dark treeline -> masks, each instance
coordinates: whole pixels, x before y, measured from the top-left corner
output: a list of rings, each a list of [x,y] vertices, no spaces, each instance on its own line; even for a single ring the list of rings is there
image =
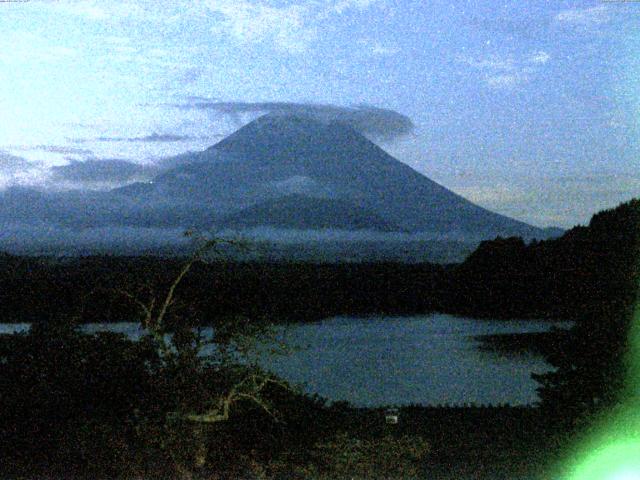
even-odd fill
[[[447,276],[448,285],[444,299],[444,310],[453,313],[507,318],[532,317],[580,320],[605,305],[610,309],[619,309],[633,303],[637,277],[638,239],[640,228],[640,201],[634,200],[613,209],[600,212],[593,216],[588,226],[575,227],[559,238],[526,244],[519,238],[498,239],[485,242]]]
[[[533,376],[540,384],[539,392],[541,403],[547,417],[566,427],[584,422],[601,412],[606,412],[618,405],[637,397],[631,386],[636,380],[628,378],[630,373],[628,360],[631,353],[637,346],[631,345],[634,340],[630,335],[632,323],[640,320],[634,317],[638,307],[640,280],[640,200],[635,200],[624,204],[613,210],[605,211],[594,216],[588,229],[576,231],[576,237],[589,247],[590,255],[582,259],[587,273],[591,274],[595,280],[587,291],[583,291],[584,306],[581,310],[579,320],[571,330],[563,348],[548,353],[547,360],[557,369],[547,374]]]
[[[400,313],[430,312],[437,309],[436,299],[443,295],[438,290],[443,284],[442,279],[445,268],[439,265],[367,264],[245,263],[211,262],[196,264],[185,279],[178,292],[181,301],[196,313],[202,322],[227,314],[266,319],[274,322],[314,320],[335,314]],[[0,317],[5,321],[35,321],[73,312],[83,321],[100,322],[135,320],[138,312],[127,294],[143,298],[164,290],[183,265],[183,260],[152,257],[114,257],[102,256],[60,260],[20,257],[4,257],[2,264],[2,283],[0,287]]]
[[[311,263],[224,262],[220,261],[196,265],[179,290],[180,298],[205,323],[215,314],[240,314],[250,318],[267,317],[271,321],[307,321],[338,314],[411,314],[437,311],[478,317],[571,319],[578,320],[602,305],[628,305],[632,300],[631,280],[636,273],[637,243],[637,201],[631,201],[613,210],[597,213],[586,227],[575,227],[556,239],[525,244],[520,238],[500,238],[482,243],[463,263],[455,265],[380,263],[317,264]],[[80,315],[83,321],[119,321],[135,319],[137,310],[124,294],[147,296],[165,288],[184,262],[175,258],[102,256],[64,259],[16,257],[0,256],[0,317],[5,321],[29,321],[45,319],[60,313]]]
[[[629,334],[637,304],[640,281],[640,200],[636,199],[593,216],[588,226],[574,228],[558,239],[526,245],[518,239],[501,239],[484,243],[462,264],[454,269],[449,280],[453,282],[448,311],[478,315],[495,315],[501,311],[505,317],[530,315],[544,317],[572,319],[577,323],[567,332],[555,332],[540,335],[536,340],[538,349],[556,370],[532,377],[539,383],[540,408],[545,418],[563,435],[570,435],[602,414],[627,401],[629,384],[627,359],[634,347]],[[491,339],[495,348],[517,349],[523,346],[522,338]]]

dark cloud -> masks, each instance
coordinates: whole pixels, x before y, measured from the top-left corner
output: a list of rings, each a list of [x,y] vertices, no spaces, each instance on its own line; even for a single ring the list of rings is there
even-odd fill
[[[62,124],[65,126],[78,128],[95,129],[101,127],[102,125],[98,123],[73,122],[67,122]]]
[[[24,151],[41,151],[53,153],[67,154],[86,155],[92,155],[93,153],[91,150],[65,146],[51,145],[36,145],[34,146],[12,146],[11,148],[15,150]]]
[[[238,120],[237,115],[244,113],[270,113],[286,115],[303,115],[312,117],[325,121],[332,121],[336,120],[347,124],[364,134],[380,140],[390,140],[412,133],[414,125],[410,118],[396,111],[365,105],[350,107],[344,107],[332,105],[307,103],[277,102],[224,102],[199,99],[196,97],[183,104],[174,104],[177,108],[203,110],[228,115]]]
[[[139,179],[142,177],[151,177],[156,171],[155,167],[137,164],[126,160],[118,159],[91,159],[83,161],[78,161],[72,160],[68,165],[51,167],[51,170],[54,180],[88,183],[89,182],[125,182]]]
[[[153,134],[141,137],[135,137],[125,139],[131,142],[175,142],[179,141],[192,140],[196,138],[191,136],[185,135],[181,135],[165,133],[164,134],[152,133]]]
[[[33,165],[33,163],[22,157],[16,156],[4,151],[0,151],[0,172],[11,173]]]
[[[188,103],[203,102],[219,102],[223,100],[221,98],[213,97],[209,97],[192,95],[190,96],[183,97],[185,101],[190,102]]]
[[[88,155],[92,155],[94,153],[90,150],[70,147],[49,145],[39,145],[35,147],[34,146],[34,150],[46,151],[46,152],[66,154]]]
[[[136,137],[110,137],[102,136],[94,138],[81,138],[69,139],[69,140],[77,143],[94,142],[151,142],[149,143],[158,142],[176,142],[202,139],[202,137],[196,137],[185,135],[166,133],[159,134],[155,132],[149,135]]]

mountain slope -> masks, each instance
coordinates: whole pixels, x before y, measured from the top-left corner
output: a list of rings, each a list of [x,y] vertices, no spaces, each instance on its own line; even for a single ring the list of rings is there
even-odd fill
[[[400,228],[387,222],[375,213],[357,206],[346,200],[314,198],[298,194],[292,194],[284,197],[267,201],[247,208],[232,214],[221,220],[222,226],[234,228],[253,227],[268,225],[278,228],[310,229],[371,230],[382,232],[399,232]]]

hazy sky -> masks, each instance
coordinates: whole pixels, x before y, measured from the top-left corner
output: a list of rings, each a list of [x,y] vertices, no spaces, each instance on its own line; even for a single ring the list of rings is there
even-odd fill
[[[640,2],[540,1],[348,0],[34,1],[0,3],[0,189],[14,183],[61,188],[62,165],[74,170],[80,161],[91,161],[86,168],[106,159],[117,159],[101,170],[104,180],[121,166],[133,181],[137,173],[127,161],[144,164],[140,172],[150,172],[162,156],[207,147],[272,105],[317,104],[339,107],[373,106],[381,109],[382,146],[396,157],[441,184],[490,209],[541,226],[552,224],[566,227],[586,222],[593,212],[640,194]],[[405,115],[415,124],[412,134],[398,127]],[[336,108],[337,115],[352,110]]]

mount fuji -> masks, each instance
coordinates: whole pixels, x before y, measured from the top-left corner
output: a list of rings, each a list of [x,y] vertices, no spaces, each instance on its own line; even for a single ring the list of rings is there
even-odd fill
[[[66,244],[73,244],[75,232],[91,237],[87,232],[98,231],[98,237],[120,232],[114,242],[127,246],[145,244],[144,236],[153,231],[157,241],[164,231],[176,232],[191,229],[218,234],[231,231],[272,241],[311,245],[328,241],[343,242],[342,249],[352,253],[364,242],[369,252],[382,242],[417,242],[420,250],[426,241],[476,243],[484,239],[513,236],[542,239],[561,234],[559,229],[541,229],[480,207],[426,177],[393,157],[353,128],[343,123],[302,116],[268,114],[251,122],[206,150],[181,155],[151,181],[134,183],[108,191],[97,192],[77,191],[55,193],[24,189],[10,189],[0,194],[0,223],[5,224],[5,232],[20,225],[15,240],[29,230],[36,239],[38,229],[63,229]],[[0,248],[6,248],[6,239],[0,238]]]
[[[354,129],[338,122],[324,122],[311,118],[270,114],[253,121],[205,151],[194,154],[190,161],[161,174],[151,183],[130,185],[112,193],[133,198],[144,198],[153,202],[168,198],[182,203],[187,211],[195,205],[208,205],[207,213],[199,219],[197,213],[192,219],[195,227],[210,227],[211,213],[215,213],[217,227],[276,227],[280,228],[361,230],[420,233],[438,238],[474,240],[504,236],[521,236],[525,238],[547,238],[551,232],[490,211],[476,205],[426,177],[394,158]]]

